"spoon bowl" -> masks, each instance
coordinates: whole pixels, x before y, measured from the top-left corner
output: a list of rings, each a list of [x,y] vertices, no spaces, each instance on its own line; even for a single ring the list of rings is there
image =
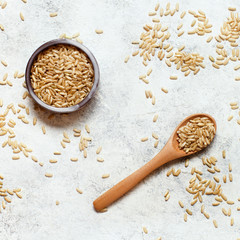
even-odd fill
[[[139,169],[121,181],[110,189],[104,193],[93,202],[94,207],[96,211],[100,211],[108,206],[115,201],[121,197],[135,186],[142,180],[151,173],[158,168],[166,163],[176,159],[188,156],[198,152],[198,151],[189,152],[187,153],[179,148],[177,138],[178,137],[177,132],[182,126],[184,126],[191,120],[198,117],[206,117],[210,119],[214,125],[215,131],[216,132],[217,127],[215,119],[211,116],[207,114],[193,114],[184,119],[177,127],[174,131],[170,137],[168,141],[161,151],[151,160]]]
[[[181,157],[185,157],[193,154],[199,151],[188,152],[187,154],[184,150],[183,150],[178,147],[177,135],[177,131],[182,127],[186,125],[189,121],[195,119],[193,118],[202,117],[200,118],[205,117],[209,118],[214,125],[215,130],[216,132],[217,127],[215,119],[210,115],[206,114],[193,114],[184,119],[176,128],[169,139],[167,144],[165,145],[172,143],[172,147],[176,150],[175,151],[179,153],[179,158]]]

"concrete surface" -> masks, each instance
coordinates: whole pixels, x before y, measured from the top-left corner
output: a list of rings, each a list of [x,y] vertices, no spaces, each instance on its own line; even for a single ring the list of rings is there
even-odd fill
[[[184,10],[203,10],[213,25],[213,35],[217,34],[223,21],[229,14],[227,8],[233,6],[240,8],[239,1],[222,1],[192,0],[180,1],[180,13],[162,20],[168,26],[172,36],[169,41],[175,48],[185,43],[187,52],[195,51],[204,57],[205,69],[201,69],[196,76],[190,75],[186,77],[174,67],[170,68],[156,58],[148,65],[153,68],[149,86],[138,79],[138,75],[145,74],[148,68],[143,66],[139,57],[131,58],[126,65],[123,59],[137,48],[130,42],[139,39],[144,24],[150,22],[149,11],[153,11],[156,1],[138,0],[127,1],[91,0],[86,1],[48,0],[30,1],[26,4],[19,0],[14,2],[9,0],[6,8],[0,11],[0,23],[4,25],[5,31],[0,33],[0,58],[8,62],[8,67],[0,66],[1,75],[7,72],[14,87],[0,86],[0,96],[6,105],[13,102],[17,108],[17,103],[23,102],[30,107],[30,123],[35,115],[38,119],[37,126],[25,125],[18,119],[15,129],[17,140],[25,143],[33,149],[33,154],[45,165],[42,167],[21,155],[20,161],[13,161],[11,149],[7,147],[1,150],[0,158],[1,164],[0,173],[5,177],[3,186],[11,188],[22,187],[23,199],[15,198],[0,215],[0,238],[4,240],[36,240],[40,239],[59,240],[89,240],[93,239],[104,240],[112,239],[121,240],[154,240],[160,237],[164,240],[240,239],[240,214],[237,210],[240,184],[239,161],[240,152],[239,147],[240,127],[236,122],[239,117],[237,112],[230,109],[229,102],[234,101],[240,102],[239,92],[240,84],[233,79],[240,74],[232,69],[237,63],[230,63],[218,70],[212,67],[208,58],[209,54],[216,56],[215,49],[216,42],[206,43],[207,35],[202,37],[187,35],[193,17],[189,14],[181,21],[178,15]],[[25,89],[21,87],[24,79],[13,79],[14,70],[23,71],[32,52],[40,45],[49,40],[58,38],[61,33],[71,35],[80,31],[80,37],[85,45],[93,52],[99,62],[101,77],[98,92],[85,109],[67,116],[59,116],[49,120],[50,113],[33,109],[34,105],[32,99],[21,100]],[[178,160],[161,168],[146,179],[128,194],[110,207],[106,213],[96,213],[91,205],[95,198],[148,161],[163,147],[174,128],[184,117],[197,112],[209,113],[216,119],[218,126],[217,135],[211,147],[190,159],[190,166],[185,169],[183,160]],[[223,185],[224,193],[236,203],[231,207],[235,222],[234,226],[230,227],[230,218],[222,215],[221,206],[229,207],[224,203],[217,207],[211,207],[213,197],[204,197],[204,203],[211,217],[208,221],[200,212],[200,203],[191,208],[190,203],[192,198],[185,189],[191,176],[190,171],[193,165],[204,172],[204,177],[212,178],[201,162],[201,156],[214,156],[219,159],[218,166],[221,170],[220,177],[228,171],[228,163],[232,162],[234,182]],[[90,127],[93,140],[88,149],[88,158],[84,159],[78,148],[78,139],[74,138],[72,128],[81,128],[85,135],[84,126],[86,122]],[[179,208],[178,200],[182,200],[193,212],[193,216],[189,216],[187,224],[183,220],[184,209]],[[65,150],[61,148],[62,131],[67,131],[72,141]],[[182,172],[178,178],[165,176],[170,167],[180,168]],[[156,97],[155,107],[145,97],[145,89],[151,89]],[[185,34],[180,38],[176,38],[176,28],[180,21],[184,23]],[[57,149],[62,152],[57,164],[48,163]],[[152,130],[161,137],[157,149],[153,147]],[[104,163],[97,162],[96,148],[101,145],[103,149],[100,156],[104,158]],[[168,188],[171,198],[166,203],[163,196]],[[168,80],[171,73],[179,76],[177,81]],[[53,178],[48,180],[44,175],[47,171],[54,174]],[[227,152],[227,157],[224,161],[220,155],[224,148]],[[155,113],[159,114],[159,120],[153,124],[152,119]],[[212,219],[217,219],[219,228],[215,229],[212,223]],[[58,17],[49,18],[49,13],[58,11]],[[95,33],[96,28],[105,30],[101,36]],[[69,158],[79,156],[79,162],[71,162]],[[46,126],[47,134],[43,135],[41,129],[42,124]],[[169,94],[163,94],[160,87],[168,88]],[[105,173],[111,173],[107,180],[100,177]],[[26,20],[21,22],[19,15],[21,10]],[[140,139],[146,136],[150,137],[147,142],[142,143]],[[83,190],[82,196],[76,192],[76,186]],[[231,113],[235,118],[229,123],[227,118]],[[143,233],[142,226],[148,228],[148,234]],[[161,6],[166,6],[167,1],[161,1]],[[55,203],[56,199],[61,203],[58,207]],[[1,143],[6,139],[1,136]],[[17,118],[10,113],[9,117]],[[177,2],[171,1],[172,6]]]

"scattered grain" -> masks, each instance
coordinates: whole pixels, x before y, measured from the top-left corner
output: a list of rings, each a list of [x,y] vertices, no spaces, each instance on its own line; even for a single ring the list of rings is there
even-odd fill
[[[173,80],[177,80],[179,78],[176,76],[170,76],[170,79]]]
[[[103,174],[102,177],[103,179],[108,178],[109,178],[110,174]]]
[[[172,173],[173,168],[171,168],[171,169],[167,171],[166,176],[169,177]]]
[[[54,155],[61,155],[61,152],[57,151],[56,152],[55,150]]]
[[[186,11],[183,11],[180,16],[181,19],[183,19],[186,14]]]
[[[222,208],[222,211],[225,216],[229,215],[228,214],[227,210],[224,208]]]
[[[38,160],[35,156],[31,156],[31,158],[34,162],[38,162]]]
[[[59,14],[56,12],[52,12],[54,13],[50,13],[49,16],[51,17],[55,17]]]
[[[103,32],[104,31],[100,29],[96,29],[95,32],[98,34],[102,34]]]
[[[228,216],[231,216],[231,208],[229,208],[228,211]]]
[[[161,89],[164,93],[168,93],[168,90],[165,88],[161,88]]]
[[[18,155],[14,155],[12,158],[12,160],[19,160],[20,158],[20,156]]]
[[[76,191],[80,194],[82,194],[84,192],[78,188],[76,188]]]
[[[184,204],[180,201],[178,201],[179,204],[181,208],[184,208]]]
[[[177,30],[180,30],[182,28],[183,24],[184,23],[180,23],[177,28]]]
[[[170,194],[169,194],[165,197],[165,201],[168,201],[170,197]]]
[[[19,73],[17,77],[18,79],[19,77],[19,79],[24,77],[26,75],[23,73]]]
[[[182,172],[181,171],[179,168],[175,173],[173,170],[173,176],[180,176],[178,175]]]
[[[158,114],[155,114],[153,118],[153,122],[156,122],[158,118]]]
[[[211,36],[207,38],[206,42],[209,42],[207,43],[211,42],[212,38],[213,40],[213,36]]]
[[[155,105],[156,101],[156,99],[154,95],[152,98],[152,105]]]
[[[99,146],[96,151],[96,154],[99,154],[101,151],[102,150],[102,146]]]
[[[152,135],[152,137],[156,139],[157,141],[158,139],[158,138],[157,134],[153,132]]]
[[[127,63],[130,58],[129,54],[128,56],[125,57],[124,62]]]
[[[230,205],[233,205],[234,203],[234,201],[228,200],[225,202]]]
[[[88,125],[86,123],[85,128],[86,132],[89,133],[90,133],[90,129]]]
[[[45,126],[42,126],[42,130],[43,134],[46,134],[46,130]]]
[[[216,176],[213,177],[216,182],[219,183],[219,178]]]
[[[5,198],[4,196],[4,200],[9,203],[11,203],[11,199],[10,198],[6,196]]]
[[[140,140],[143,142],[144,142],[148,140],[148,137],[145,137]]]
[[[2,62],[3,66],[7,67],[8,65],[6,61],[2,60],[1,59],[1,64]],[[1,29],[2,31],[2,28]]]
[[[142,228],[144,233],[147,234],[148,232],[147,228],[145,227]]]
[[[215,228],[218,228],[218,225],[216,220],[213,220],[213,225],[214,223]]]
[[[45,173],[45,176],[49,178],[53,177],[53,174],[49,173]]]
[[[186,212],[190,215],[192,215],[192,211],[188,209],[186,209]]]
[[[188,214],[184,213],[184,221],[187,222],[187,215]]]
[[[2,9],[5,9],[7,5],[7,3],[8,2],[4,1],[1,6]]]
[[[97,160],[99,162],[104,162],[104,159],[100,157],[98,157]]]
[[[77,162],[78,160],[78,158],[71,158],[69,159],[73,162]]]
[[[236,8],[234,7],[228,7],[228,10],[231,11],[236,11]]]
[[[183,29],[182,31],[178,33],[178,37],[182,36],[184,33]]]
[[[233,178],[232,173],[229,173],[229,181],[232,182],[233,180]]]
[[[22,199],[22,195],[18,192],[15,192],[15,194],[16,194],[18,198]]]
[[[132,54],[132,56],[137,56],[139,53],[138,49],[136,52],[135,50]]]
[[[157,141],[155,141],[154,146],[156,149],[159,143],[158,139]]]
[[[56,159],[50,159],[49,162],[52,163],[57,163],[59,161]]]
[[[20,18],[23,22],[24,21],[24,17],[22,12],[20,12]]]
[[[87,152],[85,148],[83,151],[83,154],[84,158],[87,158]]]

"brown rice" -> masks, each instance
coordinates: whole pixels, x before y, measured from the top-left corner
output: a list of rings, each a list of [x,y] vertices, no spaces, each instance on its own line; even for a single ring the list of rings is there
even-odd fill
[[[87,55],[71,45],[60,45],[52,46],[40,53],[31,68],[31,82],[34,92],[41,100],[47,104],[58,108],[67,107],[80,103],[89,93],[93,85],[94,77],[93,65]]]
[[[182,127],[177,131],[177,136],[178,134],[177,140],[179,144],[179,148],[183,150],[187,153],[190,152],[199,151],[206,147],[210,144],[214,137],[215,133],[215,128],[213,122],[207,117],[198,117],[189,121],[186,125]]]

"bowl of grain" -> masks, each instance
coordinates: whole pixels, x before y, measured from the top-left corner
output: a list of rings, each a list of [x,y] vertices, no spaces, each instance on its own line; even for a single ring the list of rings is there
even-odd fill
[[[70,113],[78,110],[87,104],[91,99],[96,91],[99,82],[100,74],[99,67],[97,61],[88,48],[81,44],[73,40],[65,39],[57,39],[45,43],[38,48],[31,56],[27,64],[25,75],[26,86],[32,98],[40,105],[44,108],[53,112],[60,113]]]

